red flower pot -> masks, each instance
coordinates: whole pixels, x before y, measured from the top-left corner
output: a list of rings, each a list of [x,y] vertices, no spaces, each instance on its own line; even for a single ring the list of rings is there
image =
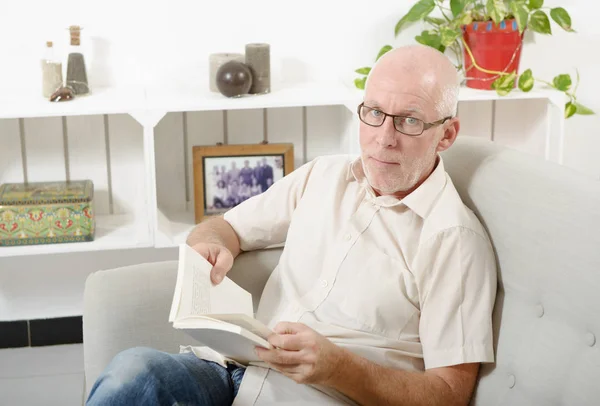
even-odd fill
[[[462,27],[464,41],[470,49],[478,66],[487,70],[511,73],[518,72],[521,54],[523,34],[520,33],[515,19],[503,21],[498,25],[491,21],[487,22],[474,22]],[[491,74],[480,70],[473,65],[471,57],[463,43],[463,49],[466,73],[466,87],[491,91],[491,84],[498,78],[498,74]]]

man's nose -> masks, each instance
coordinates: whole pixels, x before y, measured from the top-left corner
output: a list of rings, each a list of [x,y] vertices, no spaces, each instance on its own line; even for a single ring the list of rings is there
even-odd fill
[[[392,148],[396,147],[398,141],[397,138],[397,132],[394,127],[393,120],[388,116],[384,123],[378,128],[377,141],[382,147],[388,148]]]

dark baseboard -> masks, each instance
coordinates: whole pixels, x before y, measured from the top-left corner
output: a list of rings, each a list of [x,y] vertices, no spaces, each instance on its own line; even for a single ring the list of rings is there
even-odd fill
[[[83,342],[82,323],[82,316],[45,319],[23,320],[4,322],[0,322],[0,349],[5,348],[34,347],[69,344],[78,344]]]
[[[29,339],[28,322],[25,320],[21,321],[0,322],[0,348],[12,348],[25,347],[29,346]]]

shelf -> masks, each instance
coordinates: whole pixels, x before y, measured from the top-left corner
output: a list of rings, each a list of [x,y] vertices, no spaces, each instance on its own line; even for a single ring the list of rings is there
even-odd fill
[[[335,105],[343,105],[349,97],[348,89],[342,85],[313,83],[306,83],[286,87],[274,88],[271,93],[260,95],[247,95],[237,98],[228,98],[218,93],[211,92],[207,89],[198,87],[174,88],[163,87],[157,88],[132,87],[128,88],[96,88],[88,95],[77,97],[70,101],[53,103],[36,94],[14,90],[7,90],[0,97],[0,119],[111,114],[126,114],[134,112],[152,111],[167,112],[243,109]]]
[[[92,89],[92,93],[84,96],[77,96],[72,100],[64,102],[51,102],[40,95],[25,91],[20,93],[16,90],[4,90],[0,96],[0,119],[7,118],[22,118],[90,115],[107,114],[124,114],[134,111],[145,109],[145,89],[141,87],[131,87],[129,88],[100,88]]]
[[[328,83],[308,82],[306,83],[275,87],[270,93],[262,95],[247,95],[237,98],[228,98],[218,93],[211,92],[203,87],[192,87],[178,88],[158,87],[100,88],[92,89],[93,93],[67,102],[52,103],[40,96],[25,92],[20,93],[16,90],[6,90],[0,96],[0,118],[18,118],[113,114],[123,114],[146,111],[171,112],[224,110],[339,105],[345,105],[351,112],[355,111],[357,105],[362,101],[363,91],[348,86],[341,83]],[[494,91],[486,91],[463,87],[460,92],[459,101],[547,99],[557,105],[564,105],[564,94],[552,89],[536,88],[526,93],[516,89],[507,96],[500,96]]]
[[[148,235],[146,224],[138,221],[137,224],[133,216],[125,215],[114,215],[110,216],[98,216],[96,219],[96,233],[94,241],[88,242],[35,245],[31,245],[14,247],[0,247],[0,257],[66,253],[94,251],[124,249],[151,247],[153,244],[149,237],[144,240],[140,240],[138,236]]]
[[[267,94],[255,95],[246,95],[235,98],[228,98],[219,93],[211,92],[204,88],[151,88],[147,90],[147,109],[167,112],[184,111],[198,111],[269,108],[338,105],[345,105],[350,95],[349,89],[341,84],[304,83],[296,85],[277,87]]]
[[[185,212],[164,213],[160,210],[157,210],[158,222],[157,232],[155,246],[159,248],[175,247],[185,242],[189,233],[195,225],[194,218],[194,214],[193,210]]]
[[[548,88],[535,88],[528,92],[524,92],[518,89],[514,90],[505,96],[498,95],[496,91],[490,91],[474,89],[462,87],[460,92],[459,101],[479,101],[502,100],[519,100],[542,99],[546,99],[554,103],[559,103],[564,106],[564,93]]]

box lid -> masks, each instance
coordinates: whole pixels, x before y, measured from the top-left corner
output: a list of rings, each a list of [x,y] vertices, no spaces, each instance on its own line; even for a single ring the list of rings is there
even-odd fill
[[[77,181],[59,182],[40,182],[18,183],[7,183],[0,185],[0,206],[15,205],[54,204],[59,203],[78,203],[91,201],[93,197],[93,182],[90,180],[75,180]]]

